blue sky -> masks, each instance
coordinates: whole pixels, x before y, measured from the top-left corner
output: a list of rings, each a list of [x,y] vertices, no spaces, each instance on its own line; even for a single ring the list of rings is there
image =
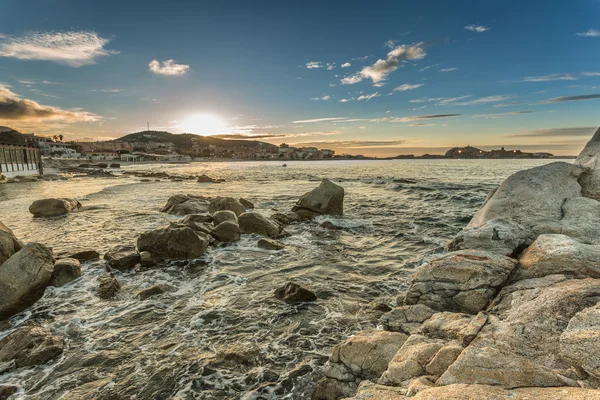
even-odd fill
[[[309,144],[348,153],[386,156],[443,152],[449,147],[469,144],[486,148],[502,146],[563,154],[576,154],[600,123],[600,0],[548,1],[403,1],[379,2],[317,1],[288,2],[276,1],[28,1],[3,0],[0,18],[0,125],[42,134],[60,134],[75,140],[105,140],[144,129],[148,121],[152,129],[255,138],[273,143]]]

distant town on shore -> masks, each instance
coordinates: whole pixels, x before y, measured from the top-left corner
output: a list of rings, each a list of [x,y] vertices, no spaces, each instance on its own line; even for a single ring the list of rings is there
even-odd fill
[[[517,149],[507,150],[503,147],[498,150],[487,151],[471,146],[452,148],[444,154],[426,154],[418,156],[411,154],[383,158],[346,154],[336,154],[334,150],[311,147],[294,147],[284,143],[277,146],[272,144],[254,140],[235,140],[190,134],[174,134],[162,131],[145,131],[129,134],[111,141],[63,141],[63,135],[56,135],[52,137],[39,136],[32,133],[23,134],[10,128],[0,127],[0,146],[38,147],[42,156],[56,158],[136,162],[189,162],[195,160],[312,160],[349,159],[510,159],[519,158],[534,159],[553,158],[554,154],[543,152],[529,153]]]

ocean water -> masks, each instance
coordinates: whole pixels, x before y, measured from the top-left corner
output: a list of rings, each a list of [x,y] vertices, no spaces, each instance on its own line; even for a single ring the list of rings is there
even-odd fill
[[[0,218],[22,241],[45,243],[58,254],[93,249],[102,253],[115,245],[134,244],[140,232],[164,226],[181,218],[159,212],[169,197],[180,192],[199,195],[244,197],[254,203],[257,211],[268,215],[289,210],[300,196],[318,185],[321,178],[328,178],[345,188],[344,217],[319,217],[317,221],[288,226],[291,236],[281,240],[287,247],[277,252],[258,249],[256,236],[246,235],[236,244],[209,249],[201,259],[176,262],[141,271],[115,272],[123,288],[117,298],[109,301],[96,297],[97,279],[104,271],[104,261],[83,263],[83,277],[62,288],[49,287],[41,300],[6,323],[0,323],[0,339],[25,322],[42,324],[67,341],[63,354],[46,365],[0,374],[0,382],[20,385],[18,399],[308,399],[333,346],[362,329],[377,328],[381,305],[395,306],[397,297],[407,286],[407,278],[418,265],[442,251],[444,244],[466,225],[489,191],[514,172],[551,162],[551,160],[395,160],[391,161],[339,161],[287,162],[287,169],[276,162],[195,163],[184,165],[132,165],[121,170],[161,172],[177,175],[207,175],[227,181],[219,184],[164,180],[145,182],[140,178],[124,175],[113,178],[74,178],[67,180],[0,185]],[[58,219],[33,219],[27,208],[35,200],[50,197],[71,197],[82,201],[83,210]],[[289,281],[297,282],[315,291],[320,299],[316,302],[290,306],[273,298],[273,290]],[[167,293],[141,301],[135,295],[142,289],[158,284],[167,285]],[[341,229],[331,230],[318,225],[327,219]]]

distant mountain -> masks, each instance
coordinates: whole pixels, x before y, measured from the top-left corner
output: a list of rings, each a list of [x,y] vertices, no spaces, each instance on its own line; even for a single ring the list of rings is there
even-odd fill
[[[10,128],[4,127],[0,127],[0,143],[7,144],[21,145],[25,145],[26,143],[25,137],[19,132]]]
[[[250,148],[255,147],[271,147],[275,148],[278,146],[263,142],[251,140],[230,140],[187,133],[181,134],[175,134],[164,131],[143,131],[129,134],[114,140],[116,142],[156,142],[160,143],[165,142],[169,142],[174,143],[177,148],[189,148],[192,143],[192,139],[206,146],[211,145],[215,145],[223,148],[242,147]]]

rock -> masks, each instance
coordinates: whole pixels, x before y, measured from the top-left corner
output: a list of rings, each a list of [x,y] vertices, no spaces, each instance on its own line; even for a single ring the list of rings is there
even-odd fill
[[[184,202],[174,205],[168,212],[169,214],[176,215],[181,215],[196,214],[205,213],[208,209],[208,203],[206,200],[193,198]]]
[[[217,197],[211,201],[208,207],[208,212],[212,214],[218,211],[223,210],[229,210],[234,212],[238,217],[246,211],[246,208],[241,204],[239,200],[229,197]]]
[[[440,311],[451,311],[475,314],[482,310],[494,297],[515,267],[515,260],[502,256],[475,250],[464,250],[446,254],[418,268],[411,277],[410,287],[406,294],[405,305],[422,304]]]
[[[110,299],[114,297],[119,292],[121,288],[120,284],[116,278],[113,273],[108,273],[99,277],[98,280],[99,284],[97,293],[100,298],[105,299]]]
[[[421,328],[421,332],[429,337],[450,340],[458,339],[462,341],[465,337],[465,333],[475,317],[472,315],[460,313],[446,312],[441,312],[435,314],[424,322]],[[482,323],[482,324],[486,322],[485,318]],[[479,327],[481,329],[481,323]]]
[[[464,349],[462,345],[456,342],[450,342],[439,349],[435,355],[431,360],[425,367],[425,372],[430,375],[439,377],[455,362]]]
[[[436,378],[432,376],[423,376],[414,379],[408,384],[407,396],[413,396],[422,391],[430,388],[436,385],[434,383]]]
[[[34,217],[52,217],[64,215],[72,211],[79,210],[82,206],[77,200],[60,198],[51,198],[49,199],[37,200],[30,205],[29,210]]]
[[[407,335],[401,333],[376,330],[368,330],[359,332],[345,342],[334,347],[332,354],[325,370],[325,377],[318,384],[313,395],[313,399],[336,399],[347,396],[352,396],[361,380],[377,379],[386,369],[390,361],[407,339]]]
[[[119,168],[121,167],[120,163],[111,163],[110,166],[110,168]]]
[[[589,374],[600,379],[600,348],[598,344],[600,343],[600,304],[596,304],[595,306],[587,308],[575,314],[568,324],[567,329],[560,335],[560,353],[563,359],[577,368],[581,368]]]
[[[146,251],[142,251],[138,254],[140,255],[140,260],[139,264],[143,267],[147,267],[155,265],[155,263],[150,252]]]
[[[5,384],[0,384],[0,400],[8,400],[10,396],[18,392],[19,388],[19,387],[15,385]]]
[[[239,201],[246,209],[254,209],[255,207],[253,203],[246,199],[242,198],[240,198]]]
[[[216,182],[216,180],[210,177],[205,174],[203,174],[198,177],[197,182],[202,183],[212,183]]]
[[[177,194],[170,197],[165,205],[161,210],[161,212],[169,212],[173,206],[177,205],[189,200],[190,198],[189,196],[182,194]]]
[[[214,213],[212,217],[213,218],[213,222],[215,226],[219,225],[221,222],[228,221],[235,223],[236,225],[238,224],[238,220],[237,216],[233,211],[227,210],[222,210]]]
[[[99,163],[94,165],[96,166],[94,167],[102,169],[108,168],[109,165],[106,163]]]
[[[258,212],[247,212],[239,215],[239,225],[242,233],[264,235],[264,236],[277,237],[280,232],[280,227],[275,223],[271,221]]]
[[[213,217],[209,214],[205,213],[207,214],[194,214],[188,215],[179,222],[182,223],[180,224],[187,225],[191,223],[199,224],[203,224],[205,223],[209,224],[213,223]]]
[[[159,285],[156,285],[140,291],[139,293],[138,291],[137,297],[142,301],[152,296],[158,295],[164,293],[165,291],[163,287]]]
[[[190,259],[198,258],[202,256],[208,245],[208,238],[204,237],[187,227],[179,228],[173,228],[169,227],[142,233],[139,237],[137,242],[137,246],[140,251],[146,251],[150,252],[154,260],[169,259],[173,260]]]
[[[325,221],[320,224],[321,227],[332,230],[338,230],[339,228],[330,221]]]
[[[278,241],[272,239],[264,238],[263,238],[258,241],[258,247],[262,249],[269,250],[280,250],[284,248],[285,246],[284,244]]]
[[[120,270],[124,270],[134,268],[140,261],[140,256],[138,252],[135,247],[131,246],[124,246],[120,245],[115,247],[110,250],[104,255],[104,259],[108,261],[110,267]]]
[[[600,127],[595,133],[590,141],[586,145],[579,155],[575,162],[577,164],[588,168],[589,172],[584,175],[581,180],[583,196],[589,197],[600,201]]]
[[[82,251],[72,254],[64,258],[72,258],[77,260],[81,262],[89,261],[99,259],[100,257],[99,253],[97,251],[93,250],[85,250],[87,251]]]
[[[0,221],[0,265],[22,248],[22,244],[15,236],[13,232]]]
[[[414,304],[416,305],[401,306],[396,308],[382,316],[380,320],[385,330],[395,332],[401,332],[407,334],[419,333],[421,330],[422,323],[432,317],[437,312],[424,304]]]
[[[50,281],[50,285],[56,287],[60,287],[65,285],[77,279],[82,276],[80,263],[77,259],[71,258],[65,258],[57,261],[54,265],[54,269]]]
[[[525,251],[520,258],[512,280],[515,281],[533,278],[540,278],[548,275],[561,274],[577,278],[584,278],[589,277],[600,278],[600,245],[584,244],[565,235],[555,234],[545,234],[538,237]]]
[[[21,311],[30,306],[43,296],[46,287],[49,285],[54,268],[54,261],[51,250],[47,247],[43,245],[35,243],[29,243],[11,257],[0,266],[0,320],[11,316]]]
[[[513,221],[502,218],[497,218],[485,222],[482,226],[472,227],[467,227],[454,238],[447,246],[446,251],[457,251],[463,249],[476,249],[502,255],[516,257],[532,240],[531,233],[523,226]]]
[[[311,291],[293,282],[290,282],[274,291],[275,297],[287,303],[311,302],[317,300],[316,295]]]
[[[53,336],[47,328],[41,326],[32,325],[19,328],[4,338],[0,340],[0,362],[4,362],[14,360],[17,368],[40,365],[44,364],[62,353],[64,346],[63,339],[57,336]]]
[[[411,397],[406,397],[407,389],[399,387],[388,386],[376,384],[368,380],[364,380],[360,384],[354,396],[343,399],[346,400],[405,400],[414,399]],[[339,397],[322,397],[328,400],[336,399]]]
[[[343,215],[344,188],[333,183],[327,179],[324,179],[318,187],[303,195],[292,209],[292,211],[297,212],[301,209],[309,210],[321,214]]]
[[[240,227],[235,222],[229,221],[223,221],[214,228],[211,233],[215,238],[222,242],[228,243],[235,242],[240,240]]]

